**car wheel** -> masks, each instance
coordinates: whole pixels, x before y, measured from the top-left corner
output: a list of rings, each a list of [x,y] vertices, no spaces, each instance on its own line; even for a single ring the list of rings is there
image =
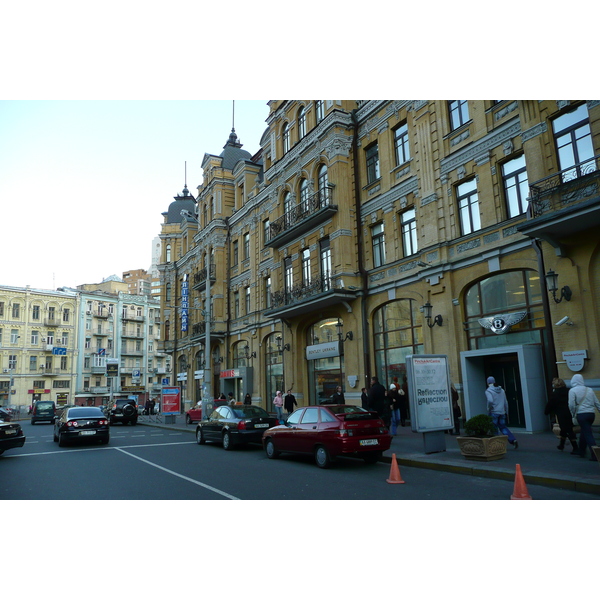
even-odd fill
[[[369,452],[362,456],[363,460],[368,464],[375,464],[381,459],[382,453],[380,452]]]
[[[318,467],[323,468],[329,468],[331,464],[331,458],[329,452],[325,446],[318,446],[315,450],[315,461]]]
[[[100,443],[104,445],[109,443],[109,437],[105,437],[107,438],[102,438]]]
[[[280,454],[278,450],[275,447],[274,443],[272,439],[268,439],[265,446],[265,450],[266,454],[269,459],[276,459]]]
[[[58,442],[59,447],[63,447],[66,445],[66,441],[64,436],[61,432],[59,435]]]
[[[226,432],[223,432],[222,438],[223,448],[228,451],[233,449],[234,445],[233,441],[229,432],[225,431]]]
[[[35,422],[32,418],[31,421],[31,425],[35,425]]]
[[[196,433],[196,440],[198,445],[204,445],[206,442],[206,438],[205,440],[202,428],[197,428]]]
[[[189,415],[186,414],[186,423],[187,425],[192,424],[192,420]]]

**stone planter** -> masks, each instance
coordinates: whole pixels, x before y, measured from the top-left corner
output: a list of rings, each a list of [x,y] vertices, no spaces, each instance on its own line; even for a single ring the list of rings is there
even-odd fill
[[[485,438],[465,436],[457,436],[456,439],[459,445],[462,455],[469,460],[482,461],[489,461],[501,459],[505,456],[508,442],[508,436],[504,435],[500,435]]]

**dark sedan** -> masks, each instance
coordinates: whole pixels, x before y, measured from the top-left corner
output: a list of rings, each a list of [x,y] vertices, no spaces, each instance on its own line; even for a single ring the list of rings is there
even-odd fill
[[[263,436],[263,446],[269,458],[276,458],[282,452],[286,452],[313,455],[317,466],[326,469],[337,456],[351,456],[361,458],[370,463],[376,463],[381,457],[382,453],[390,448],[392,438],[383,422],[376,413],[367,411],[358,406],[346,405],[329,405],[327,406],[311,406],[298,409],[292,413],[285,424],[266,431]]]
[[[109,443],[109,422],[107,417],[101,409],[97,407],[72,407],[64,409],[60,415],[56,420],[54,427],[54,441],[58,443],[61,447],[71,441],[99,441],[103,444]]]
[[[25,436],[19,423],[0,420],[0,455],[6,450],[23,446],[26,440]]]
[[[240,405],[221,405],[213,411],[208,419],[199,422],[196,429],[196,439],[198,444],[203,444],[207,441],[221,442],[225,450],[230,450],[238,444],[253,442],[260,443],[265,430],[279,424],[278,419],[261,408],[256,406]]]

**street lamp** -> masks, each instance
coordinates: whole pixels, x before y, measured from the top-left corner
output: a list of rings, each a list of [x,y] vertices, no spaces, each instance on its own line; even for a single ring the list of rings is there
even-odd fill
[[[353,338],[353,333],[352,331],[348,331],[345,336],[344,338],[343,333],[343,326],[342,322],[338,320],[336,324],[337,332],[338,334],[338,338],[340,342],[344,342],[346,340],[350,340],[350,342]]]
[[[430,328],[434,327],[435,325],[442,326],[443,322],[442,316],[438,314],[433,319],[433,323],[431,323],[432,317],[432,305],[427,301],[425,305],[421,307],[423,313],[429,327]]]
[[[554,270],[550,270],[545,274],[547,288],[548,292],[552,293],[553,300],[557,303],[561,302],[563,298],[567,301],[570,301],[572,296],[572,292],[568,286],[563,286],[561,289],[561,296],[557,300],[556,293],[558,289],[558,274],[553,271]]]
[[[246,344],[243,348],[245,354],[245,358],[247,359],[252,358],[256,358],[257,355],[255,351],[254,350],[251,354],[250,352],[250,348],[248,344]]]
[[[283,354],[284,351],[290,351],[291,348],[289,343],[287,343],[283,345],[282,342],[282,336],[277,336],[276,339],[277,347],[280,354]]]

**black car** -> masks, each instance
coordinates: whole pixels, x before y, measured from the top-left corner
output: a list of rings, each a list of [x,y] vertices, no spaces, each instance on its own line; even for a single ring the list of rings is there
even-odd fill
[[[31,424],[33,425],[38,422],[43,421],[54,423],[56,416],[56,407],[54,401],[44,400],[34,402],[31,414]]]
[[[19,423],[0,420],[0,455],[6,450],[23,446],[26,440],[25,436]],[[3,417],[0,413],[0,419]]]
[[[221,442],[225,450],[231,450],[235,445],[251,442],[260,443],[265,430],[279,424],[278,419],[261,408],[256,406],[240,405],[221,405],[213,411],[208,419],[199,422],[196,429],[196,439],[198,444],[203,444],[207,441]]]
[[[109,422],[105,414],[98,407],[73,407],[64,409],[61,414],[57,419],[54,426],[54,441],[58,443],[61,447],[70,441],[93,441],[98,440],[103,444],[109,443]]]
[[[115,423],[121,423],[125,425],[129,423],[136,426],[138,419],[138,411],[136,401],[134,400],[123,398],[119,398],[115,400],[113,404],[109,406],[108,414],[111,426]]]

